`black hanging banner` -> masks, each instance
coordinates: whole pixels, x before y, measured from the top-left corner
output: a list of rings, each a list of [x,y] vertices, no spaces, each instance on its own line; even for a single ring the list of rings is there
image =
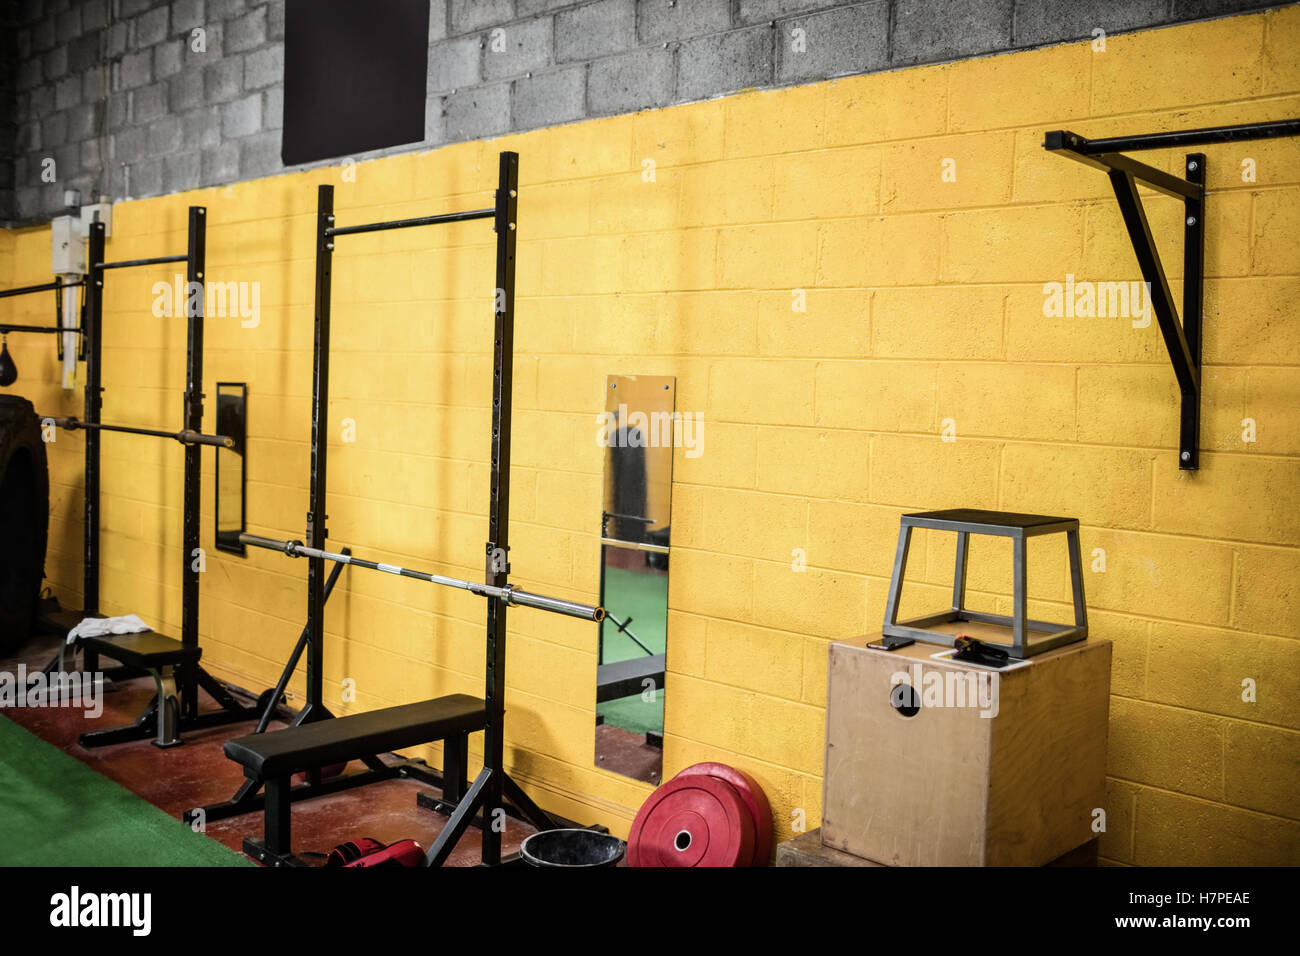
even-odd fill
[[[286,167],[424,140],[429,13],[429,0],[286,0],[285,78],[282,159]]]

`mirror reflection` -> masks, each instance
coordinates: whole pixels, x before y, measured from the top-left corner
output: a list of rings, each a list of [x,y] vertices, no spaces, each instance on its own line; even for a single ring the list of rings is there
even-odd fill
[[[234,438],[234,448],[217,446],[216,453],[215,543],[218,550],[243,555],[246,549],[239,541],[239,534],[245,530],[245,502],[246,384],[217,382],[216,433]]]
[[[599,767],[642,780],[659,783],[662,764],[671,511],[671,490],[676,380],[670,377],[612,376],[607,379],[605,421],[602,438],[606,448],[604,492],[601,519],[602,542],[601,603],[608,613],[601,625],[598,655],[596,707],[596,762]]]

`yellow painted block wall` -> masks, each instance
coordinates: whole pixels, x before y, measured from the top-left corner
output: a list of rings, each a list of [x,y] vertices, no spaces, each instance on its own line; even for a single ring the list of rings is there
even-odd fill
[[[602,453],[594,438],[608,373],[677,376],[677,408],[704,415],[704,454],[676,454],[664,774],[708,758],[751,771],[771,796],[780,837],[819,822],[827,642],[879,629],[900,513],[961,505],[1079,516],[1085,555],[1106,554],[1085,579],[1095,635],[1115,641],[1105,859],[1121,864],[1300,863],[1300,319],[1300,143],[1284,139],[1210,148],[1202,469],[1177,469],[1178,392],[1158,331],[1123,318],[1046,318],[1043,283],[1140,278],[1104,175],[1041,150],[1044,130],[1066,127],[1093,137],[1300,116],[1300,8],[1110,38],[1103,53],[1078,44],[740,96],[361,163],[349,182],[338,167],[117,206],[110,259],[182,251],[187,204],[207,205],[210,279],[260,283],[260,323],[212,316],[207,324],[208,429],[216,380],[250,383],[249,519],[251,531],[300,538],[307,506],[315,184],[333,182],[340,224],[487,206],[501,149],[521,152],[512,561],[519,586],[586,600],[596,596]],[[329,513],[332,545],[466,577],[480,573],[486,514],[493,234],[485,222],[342,239],[335,274]],[[512,615],[507,762],[545,807],[625,833],[648,788],[592,766],[596,629],[523,609]],[[328,607],[327,694],[355,679],[358,710],[482,687],[482,601],[391,577],[349,571]],[[181,448],[110,435],[104,442],[102,608],[179,628]],[[219,675],[256,690],[273,681],[305,618],[305,565],[260,550],[241,560],[211,550],[212,457],[205,455],[203,619],[204,661]],[[150,314],[158,271],[112,274],[106,297],[105,421],[180,423],[184,323]],[[61,600],[79,602],[81,440],[61,435],[51,450],[53,514],[48,576]],[[49,344],[12,337],[23,392],[46,413],[78,414],[81,394],[62,394]],[[32,228],[0,237],[0,281],[35,283],[48,277],[49,231]],[[1043,548],[1030,555],[1033,614],[1064,613],[1068,580],[1063,556]],[[935,537],[917,545],[914,605],[944,600],[952,545]],[[1146,204],[1177,294],[1182,276],[1180,204],[1149,194]],[[976,604],[1006,608],[1010,566],[994,551],[974,556]],[[0,318],[45,321],[52,304],[4,300]],[[1169,150],[1143,158],[1176,171],[1183,155]],[[341,441],[343,419],[354,420],[356,442]]]

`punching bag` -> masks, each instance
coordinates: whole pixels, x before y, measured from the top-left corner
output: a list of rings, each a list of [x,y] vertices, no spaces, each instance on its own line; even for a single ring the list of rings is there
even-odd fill
[[[16,381],[17,375],[17,368],[7,348],[7,337],[0,341],[0,386],[8,387]]]

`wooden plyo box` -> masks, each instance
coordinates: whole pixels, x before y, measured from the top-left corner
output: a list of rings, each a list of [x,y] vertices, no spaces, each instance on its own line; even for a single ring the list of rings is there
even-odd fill
[[[1024,666],[999,672],[932,657],[949,649],[923,642],[890,652],[865,647],[882,639],[879,634],[830,644],[822,834],[824,845],[890,866],[1041,866],[1094,839],[1094,810],[1103,806],[1111,657],[1111,642],[1094,638],[1033,657]],[[894,704],[920,703],[913,716],[906,716]],[[917,697],[894,688],[901,683],[911,684]]]

